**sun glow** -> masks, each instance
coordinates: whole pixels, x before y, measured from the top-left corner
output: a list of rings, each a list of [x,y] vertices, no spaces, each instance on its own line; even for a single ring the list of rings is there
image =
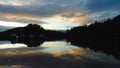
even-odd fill
[[[43,27],[47,29],[51,29],[60,30],[65,30],[70,28],[73,27],[79,26],[79,24],[77,23],[72,23],[71,21],[67,21],[57,18],[59,19],[55,18],[45,18],[40,21],[43,21],[49,23],[47,24],[42,24]]]
[[[15,27],[26,26],[27,24],[20,23],[16,22],[10,22],[4,21],[0,21],[0,25],[3,26],[8,26]]]

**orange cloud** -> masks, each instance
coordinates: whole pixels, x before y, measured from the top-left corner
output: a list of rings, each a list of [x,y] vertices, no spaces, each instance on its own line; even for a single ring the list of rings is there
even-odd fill
[[[87,17],[72,17],[74,18],[70,18],[70,20],[76,23],[80,23],[78,24],[83,25],[87,23],[88,21]]]
[[[87,16],[83,15],[82,11],[80,14],[80,12],[76,12],[76,13],[72,11],[65,11],[64,13],[58,14],[53,15],[52,17],[56,19],[54,20],[60,19],[58,20],[63,20],[72,22],[73,23],[77,23],[81,25],[83,25],[89,22],[87,21],[89,20]]]
[[[67,60],[80,60],[82,56],[84,56],[88,54],[88,51],[85,49],[81,48],[77,48],[77,49],[70,50],[65,52],[55,52],[51,53],[53,54],[53,56],[61,58]]]
[[[12,13],[0,12],[0,16],[1,14],[0,19],[4,21],[6,20],[10,21],[10,20],[15,22],[19,22],[19,21],[15,19],[23,18],[21,19],[26,19],[31,21],[32,18],[36,19],[34,18],[38,19],[51,18],[52,18],[57,22],[59,20],[66,22],[68,21],[73,23],[77,23],[81,25],[87,24],[86,23],[88,20],[87,16],[82,16],[82,13],[77,13],[79,12],[74,13],[71,11],[66,11],[63,13],[59,14],[55,14],[51,16],[47,15],[49,16],[37,15],[31,14],[17,13]],[[21,23],[25,21],[21,20]]]

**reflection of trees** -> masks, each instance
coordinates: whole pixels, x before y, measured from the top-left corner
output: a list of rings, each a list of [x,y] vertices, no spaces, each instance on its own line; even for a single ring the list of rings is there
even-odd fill
[[[27,45],[29,47],[33,47],[34,45],[34,47],[38,46],[43,43],[46,39],[46,37],[44,35],[45,30],[40,26],[36,24],[27,24],[29,25],[23,28],[25,29],[21,29],[11,34],[11,42],[14,43],[23,43]]]
[[[25,44],[29,47],[35,47],[39,46],[44,43],[45,40],[25,40],[27,41],[21,40],[19,40],[15,41],[17,40],[12,40],[11,43],[13,44],[20,43]]]
[[[24,40],[24,42],[22,41],[23,42],[19,41],[18,43],[22,43],[27,45],[29,47],[35,47],[39,46],[44,43],[44,39],[43,41],[37,40],[34,40],[30,41],[25,42]]]
[[[34,24],[29,24],[25,27],[21,27],[15,28],[11,30],[6,31],[5,35],[6,33],[10,34],[10,39],[7,40],[11,40],[11,43],[23,43],[27,45],[29,47],[33,47],[34,45],[34,47],[38,46],[44,42],[45,41],[47,41],[60,40],[65,38],[65,33],[64,32],[49,30],[44,30],[40,25]]]
[[[67,37],[68,41],[69,41],[73,44],[80,46],[83,46],[92,48],[98,50],[102,50],[106,51],[105,50],[109,52],[113,52],[113,53],[118,55],[120,56],[119,50],[120,48],[120,15],[117,16],[112,19],[108,19],[102,22],[95,21],[95,23],[88,26],[83,26],[75,27],[68,31],[67,32]]]

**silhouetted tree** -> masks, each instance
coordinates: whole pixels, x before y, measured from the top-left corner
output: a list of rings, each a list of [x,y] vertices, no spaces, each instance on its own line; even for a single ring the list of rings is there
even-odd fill
[[[108,18],[107,20],[101,22],[95,21],[94,24],[88,25],[90,26],[81,26],[72,28],[70,31],[67,31],[68,41],[69,41],[73,44],[78,46],[87,47],[98,50],[103,50],[108,52],[112,52],[115,51],[114,54],[116,54],[120,56],[120,15],[117,16],[112,19]]]

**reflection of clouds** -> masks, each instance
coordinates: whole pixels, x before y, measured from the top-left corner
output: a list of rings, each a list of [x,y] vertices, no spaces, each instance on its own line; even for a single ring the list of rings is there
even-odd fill
[[[60,58],[64,59],[73,60],[80,60],[83,59],[81,60],[86,59],[95,60],[105,62],[115,62],[115,63],[119,61],[111,55],[108,55],[101,52],[95,52],[89,49],[79,48],[75,48],[77,49],[73,49],[68,51],[62,52],[58,52],[56,51],[52,52],[53,55]]]
[[[0,54],[3,56],[12,56],[23,55],[27,55],[36,54],[43,53],[38,50],[41,50],[45,48],[41,47],[36,47],[30,48],[26,48],[22,47],[24,48],[14,48],[6,49],[2,49],[0,50]]]
[[[0,44],[0,49],[13,48],[17,48],[28,47],[26,45],[20,44],[13,44],[9,43],[11,44]]]
[[[87,52],[85,49],[81,48],[75,48],[77,49],[73,49],[68,51],[62,52],[58,52],[56,51],[52,52],[53,55],[57,57],[59,57],[63,59],[76,60],[78,60],[82,57],[80,56],[84,56],[88,53]]]
[[[3,54],[8,56],[18,54],[14,52],[6,52]]]
[[[59,53],[71,50],[71,49],[78,48],[77,46],[73,46],[70,44],[68,44],[64,41],[55,41],[51,42],[46,42],[41,45],[41,47],[45,47],[47,48],[41,51],[49,53],[55,52],[59,52]]]
[[[22,56],[20,57],[25,56],[36,55],[40,56],[38,55],[51,55],[51,56],[63,59],[74,60],[88,59],[101,61],[104,62],[117,62],[117,58],[116,60],[113,56],[110,56],[106,54],[99,52],[95,52],[89,49],[80,48],[74,47],[72,49],[72,45],[70,49],[68,48],[67,50],[66,48],[70,46],[65,47],[66,51],[65,49],[64,51],[64,45],[63,47],[62,46],[61,44],[65,44],[63,43],[62,43],[60,44],[61,46],[59,47],[59,44],[57,47],[57,45],[53,47],[51,46],[53,45],[47,47],[47,46],[38,47],[28,48],[22,47],[24,48],[17,48],[5,49],[1,49],[0,52],[1,56],[0,57],[9,56]],[[61,49],[60,47],[62,47],[62,48]],[[51,43],[52,45],[52,41]]]
[[[19,48],[28,47],[26,45],[22,44],[11,44],[11,42],[9,41],[0,41],[0,49],[5,49],[5,50],[9,48],[13,49],[14,48]]]
[[[47,42],[43,44],[39,47],[35,47],[29,48],[28,47],[16,48],[0,49],[0,68],[120,68],[119,61],[117,60],[113,57],[103,53],[99,52],[94,52],[93,50],[86,48],[82,48],[70,45],[71,44],[65,44],[67,43],[60,41],[62,42],[58,41],[60,42],[55,41],[57,42]],[[3,43],[2,45],[4,45]],[[4,66],[1,66],[2,65]]]
[[[29,68],[27,66],[17,65],[11,65],[7,66],[0,66],[0,68]]]
[[[52,53],[48,52],[50,53],[46,52],[43,52],[41,48],[39,47],[35,47],[37,48],[24,48],[8,49],[0,50],[1,53],[2,51],[2,54],[0,54],[0,63],[1,61],[0,65],[3,64],[4,64],[3,68],[28,68],[26,67],[34,68],[38,68],[42,67],[47,68],[74,68],[72,67],[77,68],[117,68],[117,66],[119,66],[118,68],[120,68],[119,64],[116,62],[118,61],[114,61],[114,58],[105,54],[101,53],[99,53],[89,50],[91,49],[77,48],[65,51],[59,51],[61,52],[56,51],[50,52]],[[17,64],[20,64],[20,67],[19,65],[17,66],[13,66]],[[6,66],[8,65],[13,65],[11,66]],[[93,66],[96,65],[95,67]],[[0,67],[1,68],[2,66]]]

